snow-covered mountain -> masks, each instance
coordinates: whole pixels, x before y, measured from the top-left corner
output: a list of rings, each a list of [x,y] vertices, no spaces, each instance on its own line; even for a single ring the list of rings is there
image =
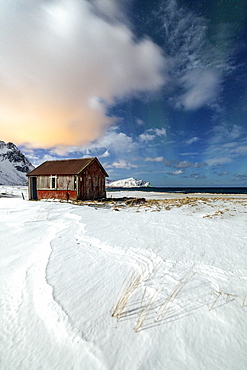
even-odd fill
[[[26,174],[34,168],[34,167],[21,151],[11,142],[5,143],[4,141],[0,141],[0,185],[27,185],[27,179]]]
[[[118,180],[116,181],[106,180],[106,187],[117,188],[125,188],[142,187],[147,187],[151,186],[149,182],[146,182],[142,180],[138,180],[134,178],[128,178],[126,179]]]

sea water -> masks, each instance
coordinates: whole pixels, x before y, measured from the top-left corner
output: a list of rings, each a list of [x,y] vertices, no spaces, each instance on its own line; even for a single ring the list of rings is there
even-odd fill
[[[194,193],[199,193],[220,194],[247,194],[247,187],[144,187],[122,188],[112,188],[108,187],[110,188],[106,188],[106,191],[112,192],[115,191],[138,191],[153,192],[176,193],[174,192],[187,194]]]

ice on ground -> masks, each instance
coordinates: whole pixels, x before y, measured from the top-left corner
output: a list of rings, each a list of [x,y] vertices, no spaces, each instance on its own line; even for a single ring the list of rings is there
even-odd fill
[[[119,208],[119,212],[111,208],[99,207],[95,204],[78,206],[70,203],[25,201],[21,195],[23,189],[6,188],[4,193],[13,192],[11,197],[4,196],[0,198],[0,243],[1,247],[0,266],[0,369],[208,369],[247,369],[246,347],[247,311],[247,254],[247,216],[246,197],[235,199],[198,199],[194,205],[187,203],[156,209],[141,205]]]

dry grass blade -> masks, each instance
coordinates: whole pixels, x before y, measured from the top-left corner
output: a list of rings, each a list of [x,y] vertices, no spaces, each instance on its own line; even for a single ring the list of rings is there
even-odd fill
[[[136,324],[134,328],[135,332],[138,332],[143,324],[143,323],[151,309],[154,302],[157,296],[157,289],[154,294],[150,299],[146,306],[145,306],[143,310],[141,310],[138,314],[138,318]],[[146,288],[144,294],[144,296],[146,292]]]
[[[246,306],[245,305],[246,298],[247,296],[245,295],[243,300],[242,303],[242,307]]]
[[[141,273],[136,276],[136,272],[132,272],[131,276],[130,277],[127,281],[126,285],[122,293],[121,294],[119,299],[117,303],[114,307],[112,311],[112,317],[117,317],[118,321],[120,319],[124,309],[129,299],[141,282],[143,278],[144,274],[143,270]]]
[[[209,311],[211,311],[215,305],[219,298],[222,294],[222,292],[216,292],[217,296],[215,300],[209,309]]]
[[[156,322],[167,313],[170,307],[178,295],[194,274],[193,271],[194,265],[193,265],[190,270],[186,273],[168,296],[165,302],[160,306],[159,313],[155,321]]]

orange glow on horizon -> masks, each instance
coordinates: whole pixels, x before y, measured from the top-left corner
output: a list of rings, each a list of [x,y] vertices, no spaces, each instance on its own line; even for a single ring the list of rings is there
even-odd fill
[[[74,146],[86,144],[98,138],[103,132],[104,127],[110,124],[110,119],[104,116],[101,111],[92,109],[88,106],[77,107],[76,105],[67,107],[55,106],[45,106],[35,104],[35,106],[24,111],[18,104],[14,109],[6,109],[0,112],[0,125],[1,139],[5,141],[9,141],[13,142],[17,145],[24,144],[35,148],[51,148],[57,146]]]

